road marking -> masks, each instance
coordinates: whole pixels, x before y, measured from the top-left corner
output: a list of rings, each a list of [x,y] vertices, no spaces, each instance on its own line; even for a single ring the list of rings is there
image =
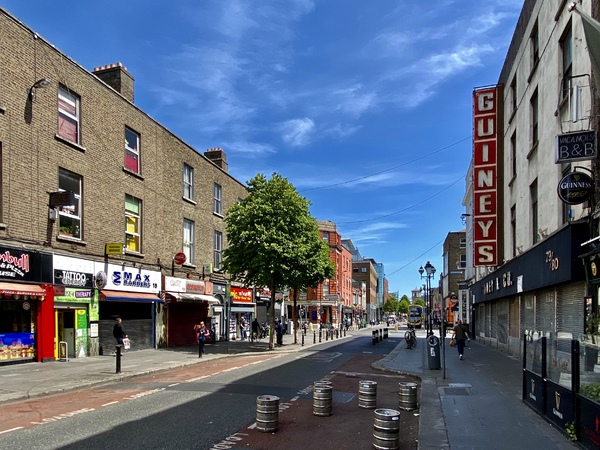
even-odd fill
[[[112,402],[111,402],[101,405],[101,407],[104,407],[119,403],[119,401],[114,401]]]
[[[175,383],[168,385],[168,387],[173,387],[178,385],[181,383]]]
[[[160,392],[165,390],[165,388],[160,388],[152,390],[151,390],[138,393],[124,398],[126,400],[134,400],[142,397]]]
[[[2,434],[18,430],[24,428],[22,427],[16,427],[14,428],[2,431],[0,431],[0,434]]]

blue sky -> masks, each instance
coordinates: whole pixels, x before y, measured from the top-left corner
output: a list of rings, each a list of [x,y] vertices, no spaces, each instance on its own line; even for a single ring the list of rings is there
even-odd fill
[[[466,173],[472,152],[472,88],[496,83],[523,3],[519,0],[437,0],[422,2],[375,0],[181,0],[166,2],[153,0],[51,1],[0,0],[0,5],[86,69],[121,61],[135,78],[135,104],[198,151],[221,146],[227,154],[230,173],[244,183],[259,172],[270,176],[274,171],[283,175],[312,203],[311,212],[316,219],[335,222],[343,237],[352,240],[363,256],[383,263],[391,291],[404,295],[423,284],[417,269],[429,260],[437,269],[434,286],[443,270],[442,245],[448,232],[461,230]]]

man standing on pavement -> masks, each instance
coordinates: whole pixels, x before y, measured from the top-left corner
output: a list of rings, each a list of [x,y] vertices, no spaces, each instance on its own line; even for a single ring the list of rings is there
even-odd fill
[[[453,332],[452,339],[454,339],[456,343],[456,347],[459,355],[459,359],[462,360],[463,356],[465,343],[465,339],[470,340],[466,325],[464,325],[460,319],[457,319],[455,327],[453,328]]]
[[[123,345],[123,339],[128,337],[126,333],[124,332],[122,324],[122,320],[121,317],[117,317],[116,322],[113,328],[113,335],[119,345]]]

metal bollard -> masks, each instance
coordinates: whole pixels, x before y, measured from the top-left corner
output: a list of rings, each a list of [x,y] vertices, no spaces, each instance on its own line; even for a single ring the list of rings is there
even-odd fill
[[[323,342],[322,341],[322,331],[323,330],[319,329],[319,343]]]
[[[383,340],[383,333],[382,329],[379,329],[379,342],[382,342]]]
[[[383,334],[384,339],[388,339],[388,328],[384,328],[384,336]]]
[[[377,343],[377,338],[376,331],[373,331],[372,334],[372,345],[376,345]]]
[[[360,408],[369,409],[375,409],[377,400],[377,382],[366,380],[361,380],[359,383],[359,391],[358,404]]]
[[[417,383],[411,382],[399,382],[399,408],[406,411],[411,411],[417,408]]]
[[[400,412],[395,410],[382,408],[374,410],[374,415],[373,448],[383,450],[394,450],[399,449],[399,424]]]
[[[121,350],[122,346],[121,345],[117,345],[116,348],[116,372],[114,373],[118,374],[121,373]]]
[[[316,343],[316,331],[313,331],[313,343]]]
[[[332,413],[332,390],[333,390],[331,382],[315,382],[313,388],[313,415],[318,416],[330,416]]]
[[[278,427],[279,397],[267,395],[257,397],[256,422],[256,429],[262,432],[272,432],[277,431]]]
[[[325,340],[328,341],[329,339],[329,330],[326,330],[325,335]]]
[[[301,340],[301,345],[304,346],[305,337],[305,333],[302,333]]]

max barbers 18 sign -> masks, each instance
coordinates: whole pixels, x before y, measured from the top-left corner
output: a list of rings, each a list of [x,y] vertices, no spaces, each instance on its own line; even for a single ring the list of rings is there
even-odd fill
[[[594,187],[593,179],[586,174],[579,172],[571,172],[562,178],[557,189],[559,196],[563,202],[572,205],[580,204],[588,200],[592,194]]]

